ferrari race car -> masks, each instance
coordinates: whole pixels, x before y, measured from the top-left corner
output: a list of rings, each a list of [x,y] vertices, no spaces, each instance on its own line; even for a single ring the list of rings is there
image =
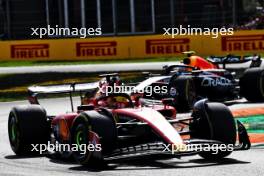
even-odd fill
[[[154,85],[167,86],[168,94],[157,94],[153,93],[152,96],[148,96],[147,98],[161,99],[167,97],[174,98],[174,102],[172,105],[176,107],[177,110],[182,111],[186,111],[190,110],[196,101],[203,98],[207,98],[212,101],[223,102],[238,99],[243,97],[252,102],[264,102],[264,89],[263,85],[264,77],[264,69],[260,67],[255,67],[261,65],[261,59],[254,56],[246,57],[242,59],[238,56],[232,56],[230,55],[226,57],[211,57],[207,60],[198,56],[191,56],[183,60],[183,64],[175,65],[170,65],[164,66],[163,74],[159,75],[149,75],[148,79],[139,84],[136,89],[143,89],[148,86]],[[236,63],[243,63],[248,61],[252,59],[252,68],[246,69],[240,77],[236,78],[234,72],[230,72],[224,69],[219,68],[219,64]]]
[[[193,111],[190,117],[176,118],[175,109],[168,105],[170,101],[163,101],[164,105],[154,105],[151,107],[145,107],[135,106],[129,95],[125,94],[114,94],[98,96],[94,100],[92,104],[78,106],[77,109],[70,113],[64,113],[57,115],[47,115],[45,109],[38,104],[37,98],[39,94],[53,94],[68,93],[72,96],[74,92],[84,92],[95,86],[89,83],[85,84],[77,84],[29,87],[31,105],[18,106],[13,108],[9,114],[8,127],[9,138],[11,147],[16,155],[40,154],[36,148],[40,145],[49,144],[67,144],[71,147],[64,151],[55,152],[63,157],[73,156],[81,165],[97,164],[103,161],[122,158],[126,158],[130,156],[148,154],[170,154],[174,156],[181,156],[193,154],[198,154],[206,159],[220,159],[229,155],[234,150],[242,150],[250,148],[250,144],[246,130],[242,124],[237,121],[237,129],[233,116],[227,107],[220,103],[212,103],[205,100],[198,101],[194,106]],[[114,103],[123,103],[122,109]],[[236,139],[238,135],[239,144],[236,144]],[[53,152],[46,148],[45,152]],[[73,104],[73,99],[71,98],[71,104]],[[82,150],[84,145],[85,151]]]

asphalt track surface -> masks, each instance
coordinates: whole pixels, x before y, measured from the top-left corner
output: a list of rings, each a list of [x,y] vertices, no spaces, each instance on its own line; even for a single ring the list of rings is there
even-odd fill
[[[209,162],[202,159],[198,156],[191,156],[179,158],[173,158],[147,157],[142,157],[135,159],[130,159],[126,161],[116,161],[108,164],[108,166],[99,169],[93,168],[83,167],[77,164],[73,161],[65,161],[47,157],[32,157],[18,158],[12,151],[9,145],[7,129],[7,119],[9,111],[13,106],[27,104],[27,101],[18,101],[14,102],[0,103],[0,175],[6,176],[10,175],[21,176],[46,175],[86,175],[119,176],[123,175],[130,176],[135,175],[168,176],[172,175],[189,176],[209,175],[220,176],[226,175],[239,176],[264,176],[264,146],[253,146],[251,150],[233,152],[228,158],[224,159],[220,162]],[[64,98],[51,99],[53,100],[46,99],[41,102],[44,107],[48,108],[48,113],[55,113],[64,112],[71,109],[69,103],[65,103],[66,99]],[[241,108],[251,106],[253,107],[258,106],[263,107],[263,104],[248,104],[243,102],[241,105],[232,105],[231,108]]]
[[[52,72],[65,73],[65,72],[69,73],[74,72],[74,73],[83,72],[95,73],[100,72],[111,72],[132,71],[144,71],[148,70],[155,71],[160,71],[164,65],[179,64],[179,62],[154,62],[150,63],[130,63],[108,64],[98,64],[76,65],[68,65],[46,66],[32,66],[10,67],[0,67],[0,74],[14,74],[35,73],[43,73]],[[229,64],[225,67],[227,68],[232,69],[239,69],[248,68],[250,64],[250,62],[246,62],[248,63],[234,64]]]

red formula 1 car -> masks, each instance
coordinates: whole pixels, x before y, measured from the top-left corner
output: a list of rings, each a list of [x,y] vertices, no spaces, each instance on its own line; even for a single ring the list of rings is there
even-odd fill
[[[163,105],[154,105],[151,107],[136,107],[133,102],[127,94],[113,94],[97,96],[91,104],[78,106],[76,111],[69,113],[63,113],[59,115],[47,115],[45,109],[38,105],[37,97],[39,94],[54,93],[65,93],[84,92],[97,86],[93,84],[77,84],[33,87],[29,88],[31,105],[19,106],[13,108],[10,113],[8,123],[9,140],[13,151],[18,155],[36,154],[36,150],[32,151],[32,146],[36,147],[40,144],[67,144],[72,147],[66,151],[59,151],[58,153],[65,157],[72,156],[82,165],[97,163],[103,160],[108,160],[137,155],[161,153],[179,156],[197,154],[207,159],[220,159],[229,155],[234,150],[250,149],[250,143],[245,129],[242,124],[238,122],[238,127],[239,145],[235,145],[237,134],[235,122],[231,113],[225,105],[218,103],[211,103],[206,100],[201,100],[194,105],[193,113],[188,117],[176,119],[175,108],[166,105],[170,103],[168,98]],[[220,151],[218,147],[216,153],[215,146],[223,145]],[[122,108],[119,108],[116,103],[123,103]],[[187,148],[194,145],[200,148]],[[85,151],[81,150],[85,145]]]

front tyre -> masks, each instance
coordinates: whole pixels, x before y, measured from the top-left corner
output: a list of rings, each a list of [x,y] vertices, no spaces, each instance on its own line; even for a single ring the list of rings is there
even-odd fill
[[[96,111],[88,111],[82,113],[75,119],[71,130],[72,136],[72,145],[77,146],[78,151],[73,151],[73,156],[80,164],[85,165],[99,166],[103,161],[103,155],[109,153],[114,149],[116,141],[117,136],[115,123],[112,117],[109,116],[112,114],[108,114]],[[86,148],[87,150],[85,151],[81,148]]]
[[[203,99],[195,104],[194,109],[192,116],[194,121],[190,125],[190,130],[194,133],[191,133],[191,138],[199,139],[214,140],[219,141],[227,147],[224,151],[218,150],[218,153],[214,153],[213,151],[205,151],[198,154],[205,159],[212,160],[218,160],[223,158],[231,154],[236,140],[236,127],[234,119],[230,111],[224,104],[218,103],[206,103]]]
[[[77,148],[77,150],[73,151],[73,155],[74,157],[80,164],[85,165],[96,162],[100,160],[100,158],[97,159],[97,158],[93,156],[93,152],[88,150],[86,150],[86,148],[90,143],[91,145],[90,136],[91,127],[89,122],[87,118],[86,120],[85,117],[80,117],[80,116],[77,118],[84,118],[75,123],[72,129],[72,145],[75,145]],[[85,150],[82,149],[84,148]]]

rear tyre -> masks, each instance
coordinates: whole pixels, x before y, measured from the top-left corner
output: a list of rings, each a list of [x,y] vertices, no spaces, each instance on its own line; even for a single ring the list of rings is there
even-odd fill
[[[190,126],[190,130],[194,132],[191,134],[191,138],[199,139],[216,140],[226,144],[227,148],[223,151],[218,151],[215,155],[215,151],[207,151],[199,153],[200,156],[206,159],[211,160],[217,160],[225,157],[231,154],[236,140],[236,128],[234,119],[230,111],[224,104],[218,103],[205,103],[202,109],[199,101],[195,106],[192,116],[194,119]]]
[[[25,106],[20,106],[14,107],[11,111],[9,115],[8,124],[8,131],[10,144],[13,151],[18,155],[34,155],[38,154],[36,150],[32,151],[34,147],[31,145],[38,144],[47,144],[50,137],[49,124],[47,120],[46,112],[41,106],[37,105],[29,105]]]
[[[248,101],[255,102],[263,102],[264,100],[264,70],[260,68],[251,68],[246,70],[240,79],[240,83],[239,81],[240,87],[240,91],[241,95],[247,99]]]
[[[178,112],[186,112],[190,110],[193,106],[196,100],[197,96],[195,86],[195,84],[192,78],[191,77],[183,76],[173,76],[170,81],[168,88],[169,93],[168,91],[170,97],[172,97],[176,99],[175,106]]]
[[[86,152],[80,151],[73,151],[73,155],[76,160],[83,165],[98,166],[103,163],[103,155],[109,153],[114,149],[117,136],[116,131],[115,123],[113,119],[102,113],[95,111],[88,111],[83,113],[82,113],[75,119],[71,130],[72,136],[72,145],[77,145],[80,150],[80,146],[90,146],[90,149],[86,150]]]

